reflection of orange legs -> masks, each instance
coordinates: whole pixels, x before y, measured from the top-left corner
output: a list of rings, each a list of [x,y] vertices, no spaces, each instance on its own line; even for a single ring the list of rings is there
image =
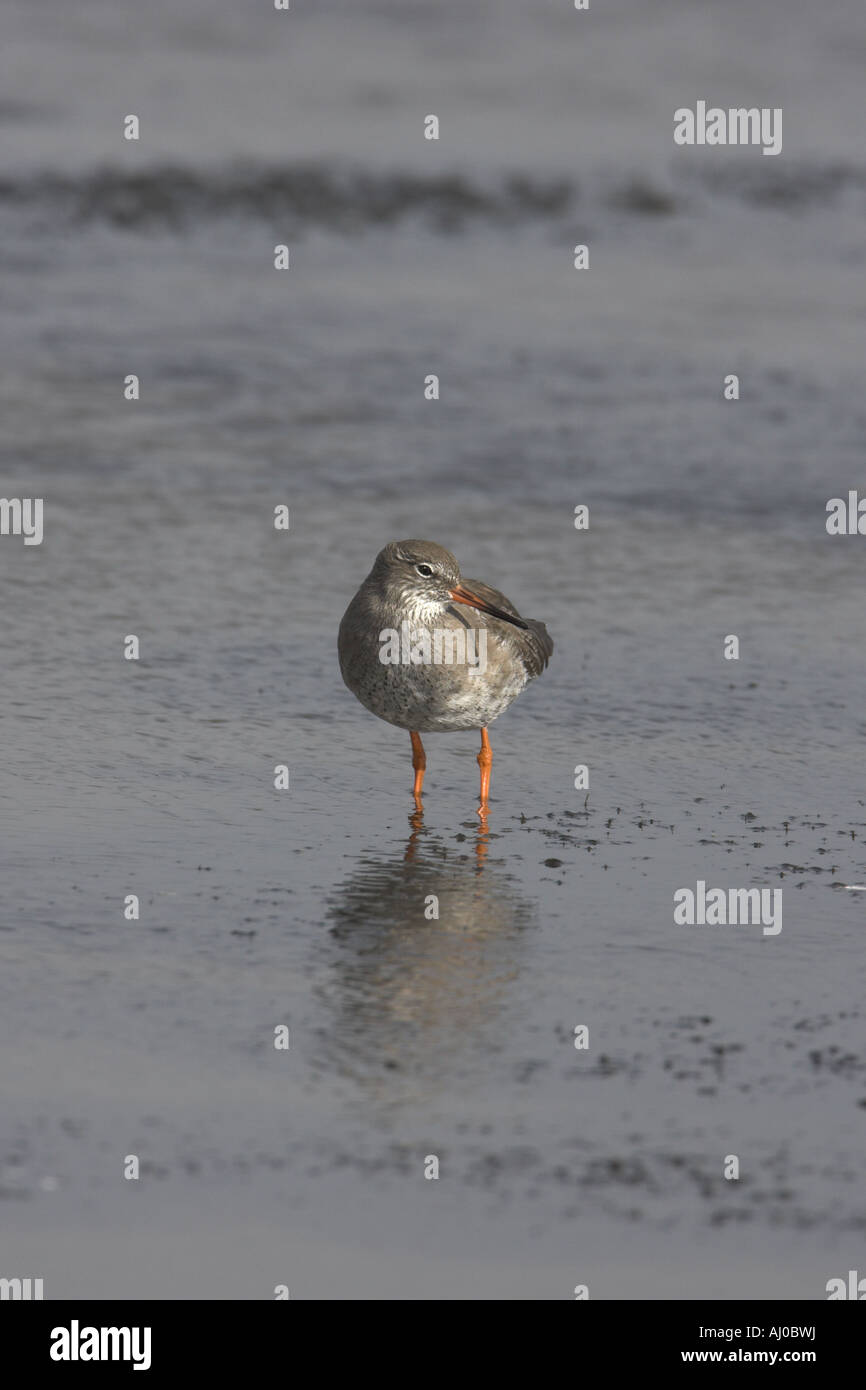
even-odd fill
[[[481,872],[488,850],[489,832],[486,811],[479,812],[480,818],[480,823],[478,828],[475,849],[477,864],[477,870]]]
[[[487,815],[492,763],[492,750],[486,728],[481,728],[481,748],[477,756],[481,774],[480,779],[480,805],[477,813],[483,818]]]
[[[412,763],[415,774],[413,793],[417,808],[421,808],[421,796],[426,764],[426,756],[420,736],[417,732],[410,731],[410,737],[412,745],[413,757]]]
[[[416,804],[416,808],[409,817],[411,832],[404,855],[404,862],[414,862],[420,834],[424,827],[423,812],[419,798]]]

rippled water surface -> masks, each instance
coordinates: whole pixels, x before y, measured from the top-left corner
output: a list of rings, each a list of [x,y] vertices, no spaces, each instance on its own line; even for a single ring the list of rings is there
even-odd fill
[[[266,16],[221,0],[136,4],[7,4],[0,191],[3,495],[45,498],[45,544],[0,538],[3,650],[0,1195],[4,1273],[44,1277],[47,1297],[267,1297],[282,1282],[299,1298],[569,1298],[580,1281],[597,1297],[823,1297],[826,1281],[862,1261],[864,908],[866,834],[863,538],[826,536],[826,499],[863,487],[866,167],[861,144],[866,17],[859,3],[632,3],[575,16],[563,6],[333,3]],[[493,728],[493,801],[487,830],[477,823],[476,735],[429,736],[424,819],[412,815],[408,738],[366,714],[341,684],[334,650],[340,616],[382,544],[403,535],[433,538],[550,630],[557,645],[550,669]],[[785,107],[784,153],[673,148],[672,112],[698,98]],[[784,929],[675,927],[672,893],[701,879],[711,886],[783,888]],[[119,138],[126,112],[141,114],[141,142]],[[419,135],[427,111],[442,116],[438,146]],[[572,270],[573,245],[590,244],[590,272]],[[273,247],[291,244],[291,271],[273,271]],[[122,380],[138,373],[142,400],[123,402]],[[140,662],[121,659],[126,633],[141,638]],[[140,921],[123,921],[125,894],[141,896]],[[740,402],[722,399],[728,372],[741,375]],[[272,790],[277,763],[290,766],[291,792]],[[271,526],[279,502],[292,508],[288,535]],[[138,1185],[121,1177],[129,1153],[143,1162]],[[441,401],[423,400],[428,373],[441,376]],[[740,636],[740,661],[722,660],[726,635]],[[590,794],[573,788],[578,763],[590,767]],[[576,504],[590,506],[590,530],[574,531]],[[272,1047],[277,1025],[290,1026],[289,1052]],[[722,1177],[730,1153],[740,1156],[740,1182]],[[439,1183],[423,1180],[429,1154],[440,1158]]]

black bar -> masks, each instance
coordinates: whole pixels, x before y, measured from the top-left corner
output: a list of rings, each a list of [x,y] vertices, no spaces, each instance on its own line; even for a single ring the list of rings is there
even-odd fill
[[[344,1347],[356,1374],[370,1374],[370,1310],[357,1329],[366,1334],[359,1340],[350,1336],[355,1318],[345,1311],[311,1315],[302,1298],[284,1302],[6,1302],[0,1305],[3,1365],[17,1364],[20,1374],[47,1372],[53,1377],[108,1369],[113,1375],[134,1374],[134,1359],[142,1364],[141,1376],[159,1379],[187,1372],[220,1378],[251,1370],[294,1378],[309,1352],[332,1374],[335,1353]],[[567,1318],[551,1325],[570,1339],[573,1374],[639,1370],[648,1376],[681,1366],[801,1366],[823,1374],[856,1363],[865,1328],[860,1312],[831,1301],[797,1302],[766,1301],[713,1303],[576,1300]],[[428,1313],[415,1329],[424,1349],[423,1373],[428,1377],[441,1347],[442,1375],[453,1373],[457,1344]],[[464,1347],[460,1362],[483,1360],[486,1377],[500,1360],[508,1371],[514,1351],[513,1341],[492,1343],[486,1338],[463,1342],[468,1330],[452,1313],[448,1321]],[[534,1344],[540,1378],[551,1351]],[[129,1359],[84,1360],[94,1349],[110,1358],[115,1350]],[[413,1327],[408,1309],[396,1332]],[[51,1348],[70,1357],[77,1349],[78,1359],[54,1359]],[[523,1354],[534,1357],[531,1338],[523,1343]],[[117,1338],[108,1332],[103,1340],[101,1329],[119,1329]],[[318,1329],[331,1333],[322,1340],[315,1335]]]

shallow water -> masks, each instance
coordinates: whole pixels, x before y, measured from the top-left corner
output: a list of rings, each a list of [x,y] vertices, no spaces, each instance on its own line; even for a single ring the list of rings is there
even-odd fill
[[[573,16],[507,6],[325,5],[262,31],[229,4],[94,4],[11,6],[2,125],[10,155],[1,185],[4,495],[45,497],[45,544],[2,537],[4,673],[0,1168],[4,1276],[43,1276],[47,1297],[268,1297],[281,1281],[299,1298],[568,1298],[579,1281],[596,1297],[823,1297],[826,1280],[862,1261],[863,1006],[866,848],[863,538],[826,536],[825,501],[862,484],[865,171],[858,140],[865,19],[860,5],[630,5],[594,15],[584,43],[571,42]],[[438,540],[555,636],[553,664],[493,729],[493,802],[487,832],[477,822],[476,736],[430,736],[423,822],[411,816],[409,739],[363,712],[341,684],[335,650],[338,620],[382,543],[411,534]],[[785,104],[785,153],[672,157],[671,111],[701,89],[725,103]],[[673,892],[700,879],[712,886],[783,888],[784,928],[675,926]],[[416,114],[439,104],[461,138],[422,150]],[[141,148],[124,147],[105,112],[148,112]],[[286,238],[294,261],[285,278],[272,271],[273,244]],[[571,246],[591,243],[589,275],[571,270]],[[142,401],[123,403],[122,376],[140,373]],[[726,372],[741,373],[741,401],[722,400]],[[123,921],[124,894],[141,895],[141,921]],[[423,401],[428,372],[442,375],[442,400]],[[288,535],[270,524],[277,503],[292,507]],[[275,764],[290,766],[291,791],[273,791]],[[138,1184],[121,1178],[128,1153],[143,1161]],[[121,659],[129,632],[141,637],[141,661]],[[573,789],[576,764],[589,765],[590,794]],[[740,661],[721,656],[728,633],[740,635]],[[740,1182],[722,1177],[729,1153],[741,1157]],[[591,506],[590,530],[572,526],[579,502]],[[290,1051],[273,1049],[277,1025],[290,1026]],[[428,1154],[440,1157],[440,1181],[423,1179]]]

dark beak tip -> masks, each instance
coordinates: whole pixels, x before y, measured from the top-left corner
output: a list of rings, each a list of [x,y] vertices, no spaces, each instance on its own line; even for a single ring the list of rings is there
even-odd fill
[[[521,619],[505,612],[486,602],[462,587],[450,591],[451,598],[456,601],[475,608],[521,629],[528,630],[528,625]]]

